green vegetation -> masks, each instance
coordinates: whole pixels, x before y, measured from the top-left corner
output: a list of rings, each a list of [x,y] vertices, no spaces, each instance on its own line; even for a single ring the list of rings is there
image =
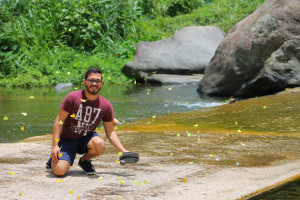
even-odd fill
[[[57,0],[48,1],[38,0],[1,0],[0,5],[0,86],[11,87],[25,87],[50,86],[62,82],[71,82],[75,84],[80,84],[84,73],[89,67],[100,66],[104,73],[104,82],[114,84],[129,84],[133,82],[120,72],[125,63],[133,58],[136,45],[139,41],[155,41],[171,36],[177,31],[186,26],[212,25],[217,26],[225,31],[229,30],[232,26],[257,9],[264,0],[135,0],[123,0],[119,1],[111,0],[80,0],[76,1],[68,0],[61,1]]]

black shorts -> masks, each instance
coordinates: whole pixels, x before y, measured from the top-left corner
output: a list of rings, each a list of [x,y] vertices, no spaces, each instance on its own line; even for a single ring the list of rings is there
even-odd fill
[[[61,155],[60,160],[64,160],[68,161],[71,165],[72,166],[76,156],[76,153],[80,154],[84,154],[88,152],[88,148],[87,146],[88,142],[94,137],[97,136],[101,137],[95,132],[94,132],[80,138],[70,139],[60,139],[59,143],[58,144],[61,149],[60,152],[62,153],[62,157]]]

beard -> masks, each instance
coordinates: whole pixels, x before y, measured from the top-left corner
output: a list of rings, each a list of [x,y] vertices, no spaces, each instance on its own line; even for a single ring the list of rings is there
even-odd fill
[[[101,88],[102,87],[96,86],[88,86],[90,87],[86,86],[86,88],[87,92],[93,95],[98,94],[100,92]]]

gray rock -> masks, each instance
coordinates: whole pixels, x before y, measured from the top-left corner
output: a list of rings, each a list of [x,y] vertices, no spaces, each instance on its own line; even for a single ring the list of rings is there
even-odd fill
[[[54,89],[55,89],[55,91],[59,92],[68,90],[69,89],[73,87],[73,84],[71,83],[60,83],[56,85]]]
[[[262,95],[270,93],[275,93],[279,91],[285,90],[285,88],[300,86],[300,37],[290,40],[286,41],[283,45],[268,58],[260,72],[252,79],[243,85],[241,91],[240,89],[241,94],[246,93],[244,94],[253,93],[260,94]]]
[[[154,83],[167,85],[168,84],[198,84],[204,75],[202,74],[182,75],[172,74],[151,74],[149,75],[146,73],[141,72],[141,74],[145,79],[146,82],[149,82]]]
[[[189,26],[191,27],[186,27],[176,33],[171,37],[166,39],[154,42],[138,42],[137,49],[133,61],[126,63],[121,71],[129,77],[134,78],[139,82],[145,82],[145,72],[149,77],[153,74],[168,74],[191,75],[197,73],[203,73],[205,68],[214,54],[217,47],[225,36],[225,33],[217,27],[209,26],[203,27]],[[154,79],[155,75],[146,81],[161,82]]]
[[[204,76],[199,85],[198,91],[202,93],[218,95],[231,95],[254,96],[272,93],[275,89],[274,82],[270,81],[263,84],[256,84],[256,87],[253,81],[260,78],[255,76],[261,76],[264,66],[268,67],[271,61],[266,62],[274,52],[278,50],[286,41],[290,40],[300,34],[300,0],[267,0],[253,13],[233,27],[228,33],[217,49],[214,56],[205,70]],[[276,87],[284,89],[287,85],[291,86],[294,84],[289,84],[281,83],[281,86]],[[288,68],[289,63],[283,67]],[[258,87],[264,87],[261,91]]]

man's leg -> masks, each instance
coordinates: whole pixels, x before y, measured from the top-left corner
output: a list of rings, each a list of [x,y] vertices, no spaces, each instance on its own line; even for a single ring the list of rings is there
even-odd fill
[[[105,150],[105,143],[103,139],[99,136],[95,136],[90,139],[90,140],[87,144],[88,151],[81,157],[81,161],[87,160],[91,160],[93,158],[101,155]]]
[[[56,163],[52,161],[51,168],[54,174],[58,176],[62,176],[66,174],[68,171],[71,165],[73,165],[74,159],[75,161],[76,153],[77,149],[80,142],[80,140],[78,139],[65,139],[61,138],[59,142],[60,152],[62,154],[58,161]]]
[[[81,149],[78,149],[77,153],[82,154],[84,154],[79,160],[78,162],[79,166],[83,169],[85,173],[91,175],[96,173],[93,165],[92,164],[90,159],[91,159],[100,155],[104,152],[105,148],[105,143],[103,139],[95,132],[94,132],[92,133],[91,133],[81,139],[81,143],[80,145]]]
[[[66,174],[68,171],[70,167],[70,163],[68,161],[64,160],[60,160],[56,163],[52,161],[51,167],[54,174],[58,176],[62,176]]]

